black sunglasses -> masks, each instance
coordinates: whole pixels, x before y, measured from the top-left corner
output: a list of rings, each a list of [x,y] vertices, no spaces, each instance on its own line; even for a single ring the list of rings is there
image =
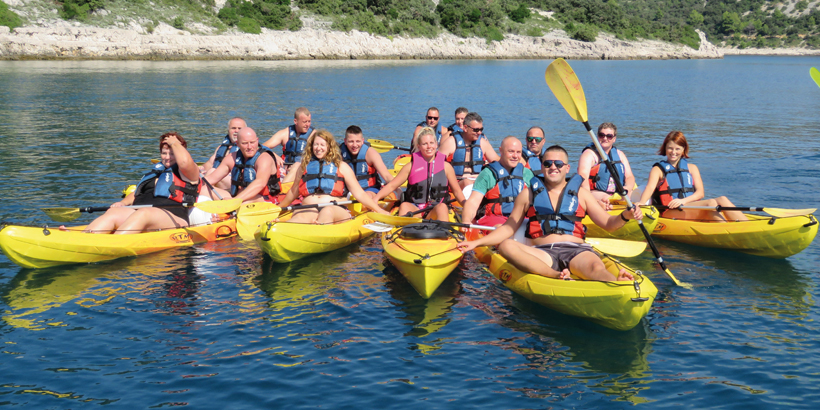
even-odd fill
[[[546,169],[550,168],[553,164],[559,169],[563,167],[567,164],[560,160],[545,160],[544,159],[543,164],[545,168]]]
[[[439,118],[440,117],[429,116],[425,117],[429,120],[438,120]]]

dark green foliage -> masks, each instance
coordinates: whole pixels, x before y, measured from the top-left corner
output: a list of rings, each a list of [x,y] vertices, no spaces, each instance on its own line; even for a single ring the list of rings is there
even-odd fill
[[[246,33],[253,34],[261,34],[261,28],[258,21],[254,19],[247,17],[241,17],[237,24],[237,28]]]
[[[104,0],[63,0],[62,7],[59,11],[60,17],[67,20],[70,19],[85,20],[92,11],[104,8]]]
[[[173,27],[179,30],[183,30],[184,28],[184,21],[182,17],[178,16],[173,20],[172,25]]]
[[[528,7],[522,2],[517,9],[513,10],[509,13],[509,17],[514,21],[518,23],[522,23],[532,15]]]
[[[273,30],[296,30],[300,29],[302,25],[301,21],[297,15],[290,10],[290,0],[228,0],[225,5],[219,12],[217,16],[227,25],[232,26],[236,26],[241,30],[247,32],[246,29],[251,30],[258,26],[259,28],[257,32],[261,32],[261,26]],[[248,21],[242,19],[249,19],[255,21],[256,25]],[[240,22],[242,22],[242,27],[239,27]]]
[[[8,9],[8,6],[4,2],[0,1],[0,26],[6,26],[12,29],[22,26],[22,21],[18,15],[12,11]]]

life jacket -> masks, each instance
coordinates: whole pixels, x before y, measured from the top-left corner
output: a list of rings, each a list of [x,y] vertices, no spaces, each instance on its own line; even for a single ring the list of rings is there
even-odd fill
[[[145,174],[137,185],[135,192],[141,193],[145,184],[149,183],[156,178],[156,182],[154,186],[153,196],[157,198],[167,198],[175,202],[190,204],[195,203],[198,198],[202,183],[193,184],[183,180],[179,172],[178,165],[174,164],[173,166],[166,168],[162,163],[158,163],[153,166],[151,171]]]
[[[440,122],[439,122],[437,126],[434,129],[436,136],[437,144],[440,144],[442,135],[442,126]],[[426,121],[422,121],[421,123],[417,124],[417,127],[428,127]],[[412,142],[411,140],[411,146],[412,146],[415,140],[415,135]]]
[[[463,132],[463,129],[460,127],[455,123],[454,123],[447,127],[451,134],[455,133],[456,132]]]
[[[454,152],[447,157],[447,161],[451,163],[455,171],[455,174],[459,177],[463,176],[465,167],[472,169],[472,173],[476,174],[480,172],[484,163],[484,154],[480,144],[481,140],[485,136],[482,136],[471,144],[466,145],[461,132],[453,134],[456,144],[456,148]],[[471,150],[471,161],[465,161],[467,148]]]
[[[306,147],[307,139],[314,130],[312,126],[303,134],[297,135],[295,125],[291,125],[288,127],[289,133],[287,142],[283,148],[283,158],[286,165],[291,165],[301,161],[301,158],[304,153]]]
[[[591,143],[582,150],[582,152],[588,149],[592,149],[599,161],[598,166],[593,166],[590,172],[588,181],[590,190],[596,190],[606,192],[610,194],[614,194],[615,190],[609,190],[611,178],[612,177],[606,164],[601,158],[593,142]],[[621,160],[615,145],[613,145],[608,156],[617,171],[622,187],[625,183],[625,168]]]
[[[546,147],[542,147],[541,154],[534,153],[525,147],[522,151],[522,155],[527,163],[526,168],[530,168],[535,176],[539,176],[543,174],[542,167],[541,157],[542,157]]]
[[[299,186],[299,192],[302,197],[305,197],[315,193],[330,195],[336,197],[344,197],[347,193],[344,178],[337,166],[332,163],[318,160],[315,155],[307,165],[303,173]]]
[[[584,179],[576,173],[567,183],[562,192],[557,204],[557,210],[553,208],[548,192],[541,178],[535,176],[531,180],[531,185],[533,192],[533,203],[527,213],[529,221],[525,236],[532,239],[553,234],[569,234],[584,239],[586,230],[581,221],[586,214],[585,209],[581,207],[578,194]]]
[[[655,191],[652,196],[654,203],[666,206],[675,198],[681,199],[692,195],[695,191],[693,179],[688,169],[688,163],[685,158],[681,158],[678,163],[677,167],[672,166],[668,161],[662,160],[652,165],[660,168],[664,175],[662,183],[656,187]]]
[[[226,135],[219,147],[217,149],[212,167],[213,168],[217,168],[221,163],[224,159],[226,155],[238,152],[239,148],[238,145],[234,144],[231,140],[229,135]]]
[[[259,145],[257,152],[252,158],[246,159],[241,153],[237,153],[235,160],[235,164],[231,172],[231,188],[230,192],[232,196],[236,196],[243,189],[256,179],[257,172],[255,168],[258,158],[264,153],[270,155],[274,161],[274,170],[271,174],[265,187],[258,194],[262,196],[275,196],[280,194],[281,190],[281,178],[279,165],[276,162],[276,158],[272,150],[263,145]]]
[[[342,144],[340,148],[342,158],[354,171],[361,187],[364,189],[371,188],[381,188],[381,181],[377,174],[375,168],[368,164],[366,160],[366,154],[368,149],[370,149],[370,144],[366,142],[364,144],[355,158],[353,158],[346,145]]]
[[[445,170],[445,156],[437,151],[432,164],[426,161],[419,152],[411,154],[411,171],[408,177],[407,185],[407,189],[405,193],[405,201],[417,204],[425,204],[435,202],[439,202],[448,196],[448,182]]]
[[[509,216],[513,209],[515,200],[518,195],[524,188],[523,174],[524,166],[519,163],[515,167],[510,173],[497,161],[491,163],[487,166],[493,173],[497,181],[496,185],[486,193],[481,203],[485,215],[494,215]]]

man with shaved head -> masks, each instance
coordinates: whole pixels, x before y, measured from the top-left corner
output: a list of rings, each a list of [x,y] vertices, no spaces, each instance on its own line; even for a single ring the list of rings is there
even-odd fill
[[[262,201],[278,203],[281,189],[279,167],[274,153],[268,148],[260,144],[256,132],[248,126],[239,130],[237,143],[240,151],[226,157],[217,169],[205,178],[212,183],[219,181],[229,175],[231,180],[230,197],[241,198],[245,202],[253,202]]]
[[[464,206],[462,217],[463,223],[471,223],[476,217],[480,218],[477,223],[483,225],[498,225],[503,224],[512,211],[515,199],[525,187],[529,187],[530,181],[534,176],[531,170],[520,163],[522,152],[522,144],[516,137],[508,136],[501,141],[499,161],[493,162],[483,168],[476,179],[469,197]]]

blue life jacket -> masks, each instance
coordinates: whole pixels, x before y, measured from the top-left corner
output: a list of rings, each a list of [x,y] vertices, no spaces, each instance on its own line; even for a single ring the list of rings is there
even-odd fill
[[[509,216],[513,209],[515,199],[525,187],[523,176],[524,165],[518,163],[510,173],[497,161],[488,164],[487,168],[492,172],[497,182],[495,186],[487,192],[481,202],[480,209],[483,209],[483,215],[496,215]]]
[[[677,167],[673,167],[668,161],[662,160],[652,166],[660,167],[664,175],[664,181],[657,186],[655,191],[652,196],[655,203],[665,206],[669,204],[673,199],[681,199],[692,195],[695,191],[693,179],[688,169],[688,163],[685,158],[681,158],[678,163]]]
[[[442,126],[440,122],[439,122],[437,126],[434,129],[436,136],[437,144],[440,144],[442,135]],[[428,127],[426,121],[422,121],[421,123],[417,124],[417,127]],[[411,144],[412,146],[412,141]]]
[[[578,194],[584,181],[582,176],[575,174],[566,184],[557,204],[557,210],[553,208],[548,192],[541,178],[535,176],[531,180],[531,185],[533,192],[533,203],[526,214],[529,220],[526,236],[530,238],[536,238],[556,233],[561,234],[569,234],[584,239],[586,230],[581,221],[586,214],[585,209],[581,207]]]
[[[330,162],[321,161],[314,157],[306,166],[299,185],[300,196],[305,197],[315,193],[330,195],[336,197],[342,197],[346,195],[347,191],[344,178],[336,165]]]
[[[363,189],[372,188],[381,188],[381,181],[376,172],[375,168],[369,165],[366,160],[366,154],[368,149],[370,149],[370,144],[366,141],[359,151],[359,152],[355,158],[353,158],[346,145],[342,143],[340,149],[342,158],[354,171],[360,185]]]
[[[542,147],[541,153],[537,154],[532,152],[526,148],[523,149],[522,154],[529,167],[535,176],[539,176],[543,174],[541,158],[546,150],[546,147]]]
[[[607,166],[600,156],[594,144],[590,142],[581,152],[591,148],[600,162],[590,170],[589,179],[589,186],[590,190],[594,190],[606,192],[613,195],[615,191],[608,191],[611,178],[612,177]],[[608,156],[617,172],[622,186],[625,184],[625,168],[621,160],[615,145],[613,145]]]
[[[178,165],[174,164],[173,166],[166,168],[161,162],[154,165],[151,171],[145,174],[137,185],[135,193],[142,193],[144,185],[152,181],[156,178],[156,182],[154,186],[153,195],[156,198],[167,198],[177,203],[182,203],[191,204],[195,203],[199,195],[201,188],[201,184],[192,184],[183,180],[179,172]]]
[[[484,155],[480,143],[482,138],[486,138],[483,135],[470,145],[466,145],[461,133],[452,134],[456,144],[456,149],[447,159],[453,166],[456,176],[461,177],[464,173],[465,167],[472,169],[472,173],[476,174],[480,172],[484,163]],[[470,161],[465,161],[467,148],[472,154]]]
[[[281,188],[279,171],[279,167],[276,163],[276,158],[272,150],[263,145],[259,145],[257,152],[252,158],[247,159],[240,153],[236,154],[235,164],[231,172],[231,188],[230,192],[232,196],[236,196],[243,189],[256,179],[257,173],[255,169],[256,163],[258,159],[263,153],[272,156],[274,163],[274,169],[270,176],[266,185],[259,194],[263,196],[276,196],[281,192]]]
[[[463,132],[463,129],[460,127],[455,123],[454,123],[447,127],[448,129],[451,133],[452,134],[456,132]]]
[[[301,161],[301,158],[305,151],[307,139],[314,130],[312,126],[303,134],[297,135],[296,133],[295,124],[288,127],[289,131],[288,140],[283,149],[283,158],[286,165],[291,165]]]
[[[212,168],[217,168],[221,163],[224,159],[226,155],[238,152],[240,148],[232,142],[229,135],[226,135],[216,152],[215,157]]]

